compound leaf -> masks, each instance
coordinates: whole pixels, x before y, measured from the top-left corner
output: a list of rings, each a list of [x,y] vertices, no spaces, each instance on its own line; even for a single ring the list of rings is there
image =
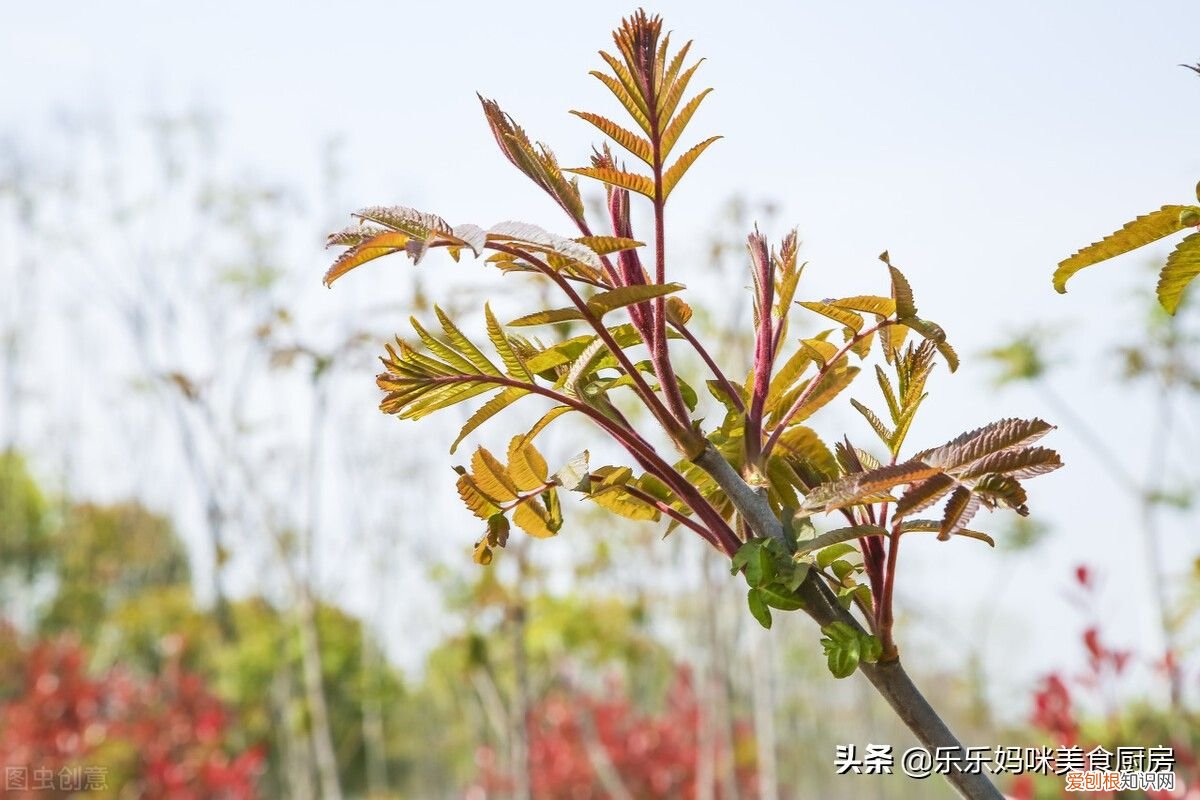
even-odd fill
[[[1121,229],[1086,247],[1060,262],[1053,276],[1054,287],[1060,293],[1066,293],[1066,284],[1070,277],[1082,269],[1134,250],[1182,230],[1180,215],[1188,207],[1180,205],[1167,205],[1154,212],[1138,217],[1125,225]]]

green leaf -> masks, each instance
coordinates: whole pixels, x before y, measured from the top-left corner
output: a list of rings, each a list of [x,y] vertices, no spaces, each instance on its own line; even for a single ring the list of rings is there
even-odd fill
[[[799,556],[818,550],[817,564],[823,568],[837,558],[848,553],[856,552],[856,548],[847,542],[863,537],[887,535],[887,531],[876,525],[863,524],[835,529],[808,540],[800,542],[796,552]]]
[[[545,310],[526,315],[513,320],[508,323],[511,327],[524,327],[564,322],[584,319],[583,314],[577,309],[572,307],[549,310]]]
[[[624,489],[632,477],[632,470],[627,467],[602,467],[593,471],[593,478],[589,497],[600,506],[623,517],[640,521],[646,520],[657,521],[661,515],[657,508],[634,496]],[[602,478],[597,484],[596,477]]]
[[[801,546],[808,552],[823,547],[817,554],[816,559],[817,566],[823,570],[843,556],[858,553],[857,548],[844,540],[841,532],[848,530],[844,528],[829,532],[836,534],[831,541],[812,547],[811,543],[815,542],[828,534],[820,536],[806,542],[802,542]]]
[[[830,305],[841,308],[873,314],[879,317],[889,317],[896,312],[896,303],[892,298],[872,295],[866,296],[857,296],[834,300],[830,301]]]
[[[859,571],[862,571],[863,567],[843,559],[839,559],[831,562],[830,567],[839,583],[845,583],[848,577]]]
[[[447,314],[439,307],[435,305],[434,311],[450,343],[460,352],[483,374],[499,377],[503,374],[495,366],[457,327]]]
[[[583,350],[596,338],[595,334],[584,334],[553,345],[527,359],[526,366],[534,373],[540,373],[574,361]],[[620,348],[631,348],[642,343],[641,336],[631,323],[608,327],[609,333]],[[668,338],[681,338],[673,331],[668,331]]]
[[[646,301],[682,290],[685,286],[678,283],[668,283],[664,284],[641,284],[625,286],[599,293],[590,298],[587,302],[589,309],[598,316],[602,316],[616,309]]]
[[[1169,255],[1165,267],[1160,273],[1157,289],[1157,295],[1161,305],[1170,314],[1175,314],[1187,286],[1200,272],[1200,233],[1193,233],[1183,239]]]
[[[798,392],[795,387],[795,383],[809,365],[814,362],[813,352],[809,348],[800,347],[791,355],[783,365],[776,368],[775,373],[771,380],[765,405],[766,410],[775,411],[781,414],[785,411]],[[784,399],[790,400],[785,404]]]
[[[533,382],[534,376],[528,369],[523,361],[513,348],[509,339],[491,310],[489,305],[485,303],[485,317],[487,330],[489,338],[501,359],[509,376],[518,379]]]
[[[904,275],[889,263],[889,268],[893,289],[893,298],[896,304],[896,317],[902,320],[916,317],[917,312],[911,287]]]
[[[748,606],[753,617],[766,629],[770,629],[772,624],[772,618],[771,613],[765,601],[764,596],[762,591],[758,589],[749,589],[747,596]]]
[[[846,367],[844,356],[836,366],[828,370],[821,378],[816,388],[792,417],[789,425],[803,422],[835,398],[851,384],[860,371],[860,367]],[[781,398],[772,419],[782,416],[794,403],[793,396],[797,398],[807,384],[797,387],[797,390]]]
[[[731,559],[731,574],[735,575],[744,568],[746,567],[750,559],[763,545],[766,540],[760,539],[752,539],[742,544]]]
[[[810,338],[800,340],[800,347],[808,352],[812,360],[818,364],[823,366],[829,363],[837,353],[839,348],[822,338]]]
[[[820,628],[825,637],[820,640],[826,654],[829,671],[837,678],[847,678],[855,672],[863,655],[863,642],[858,632],[846,622],[838,621]]]
[[[480,370],[462,354],[449,344],[438,339],[428,332],[415,317],[410,317],[410,323],[417,335],[428,350],[449,365],[459,374],[482,374]]]
[[[860,647],[860,661],[868,663],[876,663],[882,655],[883,650],[882,643],[875,635],[859,635]]]
[[[1157,211],[1138,217],[1107,237],[1080,250],[1059,264],[1053,276],[1054,287],[1060,293],[1065,293],[1067,281],[1076,273],[1082,269],[1134,250],[1182,230],[1180,214],[1189,207],[1180,205],[1166,205]]]
[[[902,533],[915,532],[925,532],[940,533],[942,526],[942,521],[938,520],[918,519],[916,520],[907,520],[902,523],[900,529]],[[990,546],[995,548],[995,541],[988,535],[978,531],[961,528],[955,531],[951,535],[962,536],[984,542]]]
[[[785,611],[797,610],[803,607],[803,602],[791,591],[779,583],[772,583],[756,589],[769,607]]]
[[[775,574],[774,561],[770,552],[765,545],[752,551],[747,559],[745,575],[747,582],[750,586],[758,588],[774,580]]]

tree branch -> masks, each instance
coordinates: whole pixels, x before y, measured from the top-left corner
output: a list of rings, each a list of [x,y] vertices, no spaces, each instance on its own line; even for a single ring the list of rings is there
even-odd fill
[[[860,663],[861,671],[923,745],[934,753],[939,748],[952,748],[941,752],[964,752],[961,744],[910,679],[899,660],[895,659],[874,664]],[[765,497],[754,491],[710,444],[694,461],[718,483],[744,520],[758,536],[786,542],[782,524],[772,511]],[[860,632],[866,633],[856,618],[840,605],[814,572],[810,571],[796,592],[804,604],[804,611],[822,627],[841,621]],[[1003,800],[1003,796],[985,775],[953,771],[944,776],[966,800]]]
[[[740,393],[719,367],[707,350],[686,325],[669,320],[670,326],[682,335],[704,362],[739,412],[744,412],[745,408]]]
[[[488,247],[526,260],[554,282],[573,304],[611,352],[624,371],[629,375],[634,389],[650,411],[668,432],[680,448],[687,452],[695,435],[686,424],[686,413],[681,419],[666,408],[635,367],[600,319],[563,276],[543,261],[520,249],[492,242]],[[659,374],[660,388],[669,399],[672,395],[671,388],[677,395],[679,391],[677,383],[668,386],[663,375]],[[675,382],[673,371],[669,378]]]

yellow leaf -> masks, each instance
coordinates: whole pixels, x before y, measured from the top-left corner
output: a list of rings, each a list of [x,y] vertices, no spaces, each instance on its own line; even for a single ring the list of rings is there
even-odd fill
[[[495,503],[484,494],[469,475],[461,475],[457,482],[457,488],[459,496],[467,507],[478,518],[486,520],[499,511]]]
[[[1193,233],[1185,238],[1168,257],[1166,264],[1160,275],[1157,290],[1159,300],[1164,309],[1172,315],[1176,312],[1186,287],[1200,272],[1200,233]]]
[[[598,79],[609,89],[639,126],[648,135],[652,132],[644,105],[639,98],[635,98],[626,88],[621,80],[598,71],[591,71],[590,74]]]
[[[513,512],[512,521],[529,535],[538,538],[548,538],[555,535],[549,524],[549,516],[544,506],[534,498],[520,504]]]
[[[625,286],[599,293],[595,295],[587,301],[588,308],[598,316],[602,316],[616,309],[646,301],[679,291],[685,288],[681,283],[667,283],[665,284],[640,284]]]
[[[408,235],[398,232],[385,232],[372,237],[344,252],[329,269],[324,277],[324,284],[327,286],[356,267],[375,259],[403,250],[411,240]]]
[[[668,91],[659,99],[659,120],[667,120],[671,119],[692,77],[705,59],[701,59],[690,67],[673,83]]]
[[[480,446],[473,455],[471,463],[472,469],[471,476],[477,486],[486,496],[502,502],[512,500],[517,497],[517,488],[509,476],[505,467],[488,451]]]
[[[650,177],[642,175],[604,167],[582,167],[567,170],[565,171],[599,180],[603,182],[641,194],[654,200],[654,182]]]
[[[723,137],[719,136],[713,136],[699,143],[683,154],[666,172],[663,179],[663,199],[666,199],[682,177],[709,145]]]
[[[1157,211],[1138,217],[1110,235],[1086,247],[1059,263],[1053,277],[1054,287],[1059,293],[1065,293],[1068,279],[1082,269],[1141,247],[1183,229],[1179,215],[1188,207],[1180,205],[1166,205]]]
[[[643,247],[644,243],[633,239],[611,236],[584,236],[574,240],[590,248],[599,255],[606,255],[621,251]]]
[[[840,308],[874,314],[881,317],[891,316],[896,310],[895,301],[889,297],[866,295],[868,296],[857,296],[834,300],[830,301],[830,305]]]
[[[625,128],[606,118],[596,114],[572,110],[570,113],[589,122],[624,148],[647,164],[653,166],[652,146],[650,142]]]
[[[682,108],[680,112],[669,124],[663,134],[660,155],[662,159],[666,158],[678,140],[686,126],[703,100],[713,90],[709,88],[704,90],[694,97]]]
[[[865,323],[861,315],[850,310],[822,302],[800,302],[797,304],[806,309],[826,317],[851,329],[856,333],[860,331]]]
[[[525,437],[518,435],[510,441],[508,452],[508,474],[517,488],[524,492],[539,490],[545,485],[548,474],[548,467],[543,457]]]
[[[838,348],[831,343],[819,338],[802,339],[800,342],[801,347],[809,351],[815,361],[822,365],[826,364],[836,355]]]

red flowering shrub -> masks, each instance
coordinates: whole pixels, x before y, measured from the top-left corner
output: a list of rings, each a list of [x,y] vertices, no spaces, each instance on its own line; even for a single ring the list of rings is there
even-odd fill
[[[556,689],[540,701],[530,713],[529,737],[532,793],[535,800],[602,800],[610,796],[602,772],[609,772],[608,780],[617,779],[631,797],[695,797],[700,758],[710,758],[716,775],[715,798],[723,798],[723,765],[732,765],[741,796],[756,796],[753,738],[749,722],[735,722],[733,752],[701,753],[700,738],[704,719],[689,670],[679,669],[668,693],[663,711],[657,715],[640,712],[615,683],[602,697]],[[511,779],[496,768],[497,755],[486,747],[478,755],[481,774],[477,787],[485,793],[502,792],[511,787]]]
[[[264,757],[258,747],[231,754],[228,734],[231,718],[200,677],[185,671],[172,659],[158,675],[142,681],[119,667],[95,678],[86,671],[86,652],[74,640],[41,641],[26,654],[22,691],[0,706],[0,764],[5,765],[5,797],[65,798],[80,790],[117,792],[148,799],[199,800],[249,800],[257,796],[256,781]]]
[[[1107,645],[1098,624],[1094,623],[1083,631],[1081,643],[1087,655],[1086,668],[1081,674],[1067,677],[1054,673],[1044,677],[1034,695],[1034,706],[1030,722],[1058,747],[1080,747],[1086,754],[1098,746],[1113,754],[1121,747],[1169,747],[1173,750],[1176,788],[1173,792],[1149,791],[1136,796],[1154,800],[1200,800],[1200,774],[1196,754],[1200,747],[1200,731],[1186,723],[1182,715],[1141,703],[1131,702],[1123,707],[1113,706],[1113,698],[1120,696],[1120,681],[1133,661],[1133,653]],[[1010,784],[1009,796],[1017,800],[1075,796],[1065,790],[1065,779],[1061,776],[1043,777],[1024,774]],[[1080,590],[1079,605],[1086,610],[1094,611],[1099,587],[1095,574],[1082,564],[1074,572],[1075,583]],[[1088,796],[1103,800],[1133,795],[1094,791]],[[1168,653],[1168,665],[1154,664],[1159,675],[1177,666]],[[1086,713],[1080,706],[1104,708],[1103,714]]]

